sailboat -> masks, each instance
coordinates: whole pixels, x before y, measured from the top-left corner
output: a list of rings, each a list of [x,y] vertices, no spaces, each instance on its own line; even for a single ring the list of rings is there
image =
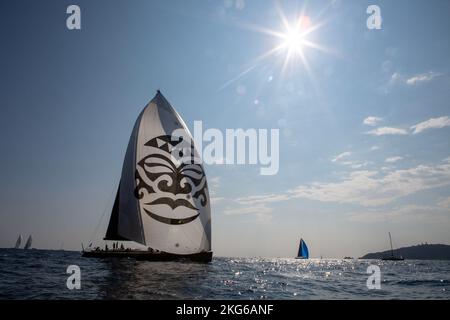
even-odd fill
[[[15,249],[19,249],[22,241],[22,235],[19,235],[18,239],[16,241],[14,249],[15,247]]]
[[[26,245],[25,243],[24,249],[26,250],[30,248],[32,244],[32,236],[30,235],[27,240]]]
[[[296,259],[308,259],[309,257],[309,251],[307,246],[304,240],[302,239],[300,239],[299,248],[298,253]]]
[[[138,250],[124,249],[123,242],[119,248],[116,242],[112,250],[105,245],[105,249],[90,247],[82,252],[83,257],[133,257],[139,259],[157,261],[187,259],[204,262],[212,261],[211,240],[211,220],[209,192],[205,173],[198,153],[194,145],[192,136],[182,118],[158,89],[155,96],[142,111],[136,121],[129,142],[124,161],[120,180],[104,240],[113,241],[132,241],[146,246],[148,250]]]
[[[400,261],[404,260],[404,258],[400,256],[401,257],[396,257],[394,254],[393,248],[392,241],[391,233],[389,231],[389,235],[391,250],[391,255],[389,256],[385,256],[381,259],[387,261]]]

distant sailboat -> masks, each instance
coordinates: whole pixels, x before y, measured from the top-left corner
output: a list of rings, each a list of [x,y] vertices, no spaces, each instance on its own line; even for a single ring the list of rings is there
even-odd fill
[[[32,236],[30,235],[27,240],[26,245],[25,243],[24,249],[26,250],[30,248],[32,244]]]
[[[19,249],[22,241],[22,235],[19,235],[19,236],[15,244],[15,248],[14,246],[15,249]]]
[[[309,257],[309,251],[307,246],[304,240],[302,239],[300,239],[298,254],[296,258],[297,259],[308,259]]]
[[[391,250],[391,254],[390,256],[386,256],[382,258],[382,260],[389,261],[400,261],[404,260],[404,258],[400,256],[401,257],[396,257],[394,254],[393,248],[392,241],[391,233],[389,231],[389,235]]]
[[[85,257],[133,257],[146,260],[174,260],[182,258],[204,262],[208,262],[212,260],[210,201],[206,177],[203,167],[199,161],[200,157],[193,143],[193,139],[181,117],[159,91],[139,115],[130,138],[123,165],[121,178],[104,240],[115,241],[112,249],[105,245],[104,249],[89,247],[81,254]],[[117,241],[133,241],[148,247],[148,251],[124,249],[123,244],[119,247]]]

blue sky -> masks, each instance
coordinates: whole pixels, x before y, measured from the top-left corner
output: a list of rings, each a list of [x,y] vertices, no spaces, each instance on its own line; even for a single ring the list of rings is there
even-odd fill
[[[278,5],[289,21],[297,20],[301,7],[313,26],[319,26],[307,39],[326,49],[303,48],[308,68],[297,58],[282,69],[286,54],[283,50],[264,59],[256,59],[279,43],[279,39],[255,29],[283,30],[283,25],[275,1],[246,0],[204,1],[2,1],[0,7],[1,71],[0,146],[3,151],[0,164],[0,246],[12,246],[18,234],[33,234],[36,247],[76,249],[89,241],[103,213],[97,237],[101,236],[111,208],[129,135],[138,114],[159,88],[192,129],[195,120],[203,120],[203,128],[280,128],[280,170],[276,176],[261,176],[256,165],[211,165],[206,168],[213,200],[213,249],[218,256],[294,256],[300,236],[308,242],[312,256],[337,257],[347,255],[358,256],[370,251],[385,249],[388,244],[387,232],[392,231],[396,247],[424,242],[450,244],[450,36],[450,2],[443,1],[281,1]],[[66,28],[66,9],[72,3],[81,7],[82,30],[70,31]],[[383,21],[381,30],[368,30],[366,9],[369,4],[379,5]]]

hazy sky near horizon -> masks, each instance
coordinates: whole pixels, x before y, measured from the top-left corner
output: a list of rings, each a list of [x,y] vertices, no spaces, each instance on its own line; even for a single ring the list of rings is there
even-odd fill
[[[303,48],[306,65],[297,57],[283,69],[286,49],[262,59],[257,59],[281,41],[259,29],[282,31],[283,25],[275,1],[248,0],[186,1],[25,1],[0,2],[0,148],[0,247],[11,247],[19,234],[32,234],[36,248],[79,249],[81,244],[103,236],[120,176],[124,154],[133,125],[139,113],[159,88],[184,119],[191,131],[195,120],[202,120],[204,129],[280,128],[280,170],[276,176],[261,176],[257,165],[209,165],[205,167],[212,195],[212,229],[214,254],[224,256],[295,256],[300,236],[308,243],[312,257],[359,256],[367,252],[385,250],[388,246],[387,232],[392,231],[396,247],[422,243],[450,243],[450,1],[282,1],[277,3],[289,22],[299,18],[301,8],[312,26],[319,26],[306,37],[319,46]],[[66,7],[75,3],[81,7],[81,30],[69,31],[66,27]],[[366,8],[372,4],[381,7],[382,30],[368,30]]]

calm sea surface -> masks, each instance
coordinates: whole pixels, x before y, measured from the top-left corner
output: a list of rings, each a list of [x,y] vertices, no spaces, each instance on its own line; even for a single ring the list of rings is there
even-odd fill
[[[273,258],[227,258],[215,257],[211,264],[202,264],[182,262],[144,262],[131,259],[121,259],[101,260],[89,258],[82,258],[78,252],[58,251],[0,249],[0,299],[184,299],[188,298],[213,299],[450,299],[450,261],[429,261],[409,260],[397,262],[384,262],[376,260],[347,260],[319,259],[303,260]],[[66,285],[68,265],[79,265],[81,272],[81,290],[69,290]],[[373,263],[381,268],[381,290],[369,290],[366,285],[368,276],[367,267]]]

